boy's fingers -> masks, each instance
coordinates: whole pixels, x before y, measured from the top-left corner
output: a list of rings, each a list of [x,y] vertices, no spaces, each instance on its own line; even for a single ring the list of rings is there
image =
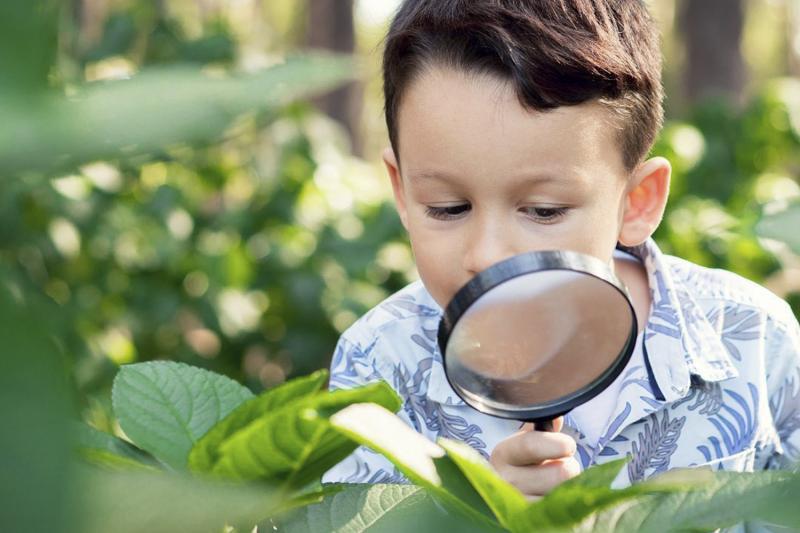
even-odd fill
[[[528,496],[544,495],[560,484],[580,474],[581,468],[577,461],[573,458],[564,458],[566,459],[553,460],[543,464],[534,466],[506,466],[501,473],[502,477],[517,488],[524,494]]]
[[[521,431],[497,444],[490,457],[490,462],[497,468],[502,465],[524,466],[537,464],[549,459],[558,459],[573,456],[577,447],[574,439],[564,434],[555,432]]]

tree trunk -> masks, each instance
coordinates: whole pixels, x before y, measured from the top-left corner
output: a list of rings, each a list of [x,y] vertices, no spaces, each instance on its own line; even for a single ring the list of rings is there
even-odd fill
[[[787,50],[788,56],[787,60],[788,68],[788,74],[795,76],[800,76],[800,4],[793,1],[786,1],[787,19]]]
[[[353,0],[308,0],[307,9],[306,44],[309,48],[324,49],[346,54],[355,54],[355,38],[353,8]],[[359,124],[363,89],[359,83],[353,82],[314,100],[318,107],[332,118],[340,122],[346,129],[350,137],[354,154],[362,156],[362,147]]]
[[[687,96],[691,104],[717,97],[721,97],[734,104],[741,104],[744,99],[744,91],[747,75],[745,64],[741,49],[741,43],[745,14],[745,0],[684,0],[680,15],[680,25],[686,44],[686,76],[685,81]]]

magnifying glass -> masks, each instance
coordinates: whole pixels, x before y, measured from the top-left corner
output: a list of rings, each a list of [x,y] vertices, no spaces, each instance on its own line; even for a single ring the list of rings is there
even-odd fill
[[[452,388],[468,405],[486,414],[533,423],[536,429],[553,431],[552,421],[601,393],[622,371],[631,357],[637,337],[637,322],[634,309],[625,287],[607,264],[594,257],[570,251],[540,251],[517,255],[494,265],[477,275],[459,290],[447,306],[439,326],[438,339],[447,378]]]

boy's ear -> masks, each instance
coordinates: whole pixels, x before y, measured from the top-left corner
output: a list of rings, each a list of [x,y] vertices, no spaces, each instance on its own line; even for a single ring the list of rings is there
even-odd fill
[[[383,150],[382,157],[390,178],[399,216],[404,227],[408,230],[407,215],[407,210],[402,179],[396,157],[392,148],[388,147]]]
[[[641,164],[634,173],[626,193],[625,205],[618,242],[626,246],[636,246],[648,239],[655,231],[662,220],[668,196],[671,172],[671,166],[668,160],[662,157],[654,157]]]

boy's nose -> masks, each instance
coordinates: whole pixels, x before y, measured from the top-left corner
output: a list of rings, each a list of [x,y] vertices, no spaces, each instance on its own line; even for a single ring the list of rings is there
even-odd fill
[[[468,235],[463,260],[463,268],[472,276],[486,269],[496,263],[515,255],[514,247],[511,243],[508,232],[499,227],[483,228]]]

